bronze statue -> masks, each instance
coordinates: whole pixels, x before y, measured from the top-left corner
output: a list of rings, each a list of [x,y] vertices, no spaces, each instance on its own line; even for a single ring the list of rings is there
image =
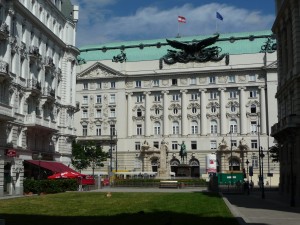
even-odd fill
[[[168,53],[164,56],[163,56],[161,60],[163,60],[166,64],[183,63],[187,63],[191,61],[198,62],[219,61],[223,59],[226,55],[226,59],[228,58],[228,54],[224,54],[220,55],[219,54],[222,50],[219,46],[208,47],[216,42],[219,36],[220,35],[215,35],[217,36],[212,37],[199,41],[194,41],[191,43],[187,43],[181,42],[174,40],[170,40],[166,39],[167,43],[172,47],[176,49],[179,49],[179,51],[171,50],[168,49]],[[226,60],[226,64],[230,62]]]
[[[179,146],[181,146],[179,154],[181,157],[181,163],[184,163],[184,159],[187,160],[187,155],[186,146],[184,142],[184,140],[181,145]]]

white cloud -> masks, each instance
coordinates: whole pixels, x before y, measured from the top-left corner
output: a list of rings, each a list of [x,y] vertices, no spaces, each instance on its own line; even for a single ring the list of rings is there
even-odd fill
[[[77,0],[81,7],[77,36],[77,42],[79,47],[84,45],[93,44],[97,44],[122,40],[132,40],[176,37],[178,27],[177,18],[178,15],[185,16],[187,20],[187,24],[180,24],[180,34],[184,36],[207,34],[213,34],[216,30],[216,19],[215,15],[216,11],[220,12],[224,18],[223,22],[217,19],[218,31],[222,33],[265,30],[266,29],[271,29],[274,19],[274,15],[264,15],[259,11],[250,11],[246,9],[238,8],[230,5],[213,3],[200,6],[195,6],[190,4],[186,4],[181,6],[163,10],[153,6],[138,9],[133,15],[123,16],[114,16],[112,11],[105,8],[106,4],[112,4],[115,2],[110,0],[101,1],[97,0],[88,1],[88,4],[84,4]]]

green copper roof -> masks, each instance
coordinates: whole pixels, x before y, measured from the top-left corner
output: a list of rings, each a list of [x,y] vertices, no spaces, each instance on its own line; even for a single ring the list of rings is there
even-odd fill
[[[80,48],[80,58],[86,61],[90,61],[111,60],[115,56],[121,53],[121,49],[126,53],[127,61],[129,62],[151,60],[157,60],[166,54],[168,49],[174,49],[167,44],[166,39],[155,39],[153,40],[133,41],[109,43],[98,45],[92,45],[84,46]],[[270,31],[259,31],[257,32],[250,32],[236,33],[220,34],[218,41],[212,46],[219,46],[222,50],[221,54],[225,53],[234,54],[249,54],[258,53],[261,51],[261,47],[266,43],[267,39],[273,33]],[[168,38],[174,40],[181,42],[189,42],[197,40],[197,41],[205,39],[215,35],[206,35],[204,36],[195,36],[175,38]]]

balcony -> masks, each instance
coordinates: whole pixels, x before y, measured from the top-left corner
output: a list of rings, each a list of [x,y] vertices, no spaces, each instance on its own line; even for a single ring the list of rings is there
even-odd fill
[[[8,72],[8,63],[4,62],[5,61],[0,60],[0,82],[1,82],[6,79],[11,79],[11,78]]]
[[[104,135],[96,136],[98,135],[90,136],[91,135],[87,136],[81,136],[77,135],[77,140],[80,141],[94,141],[104,143],[108,143],[110,144],[111,142],[115,144],[116,144],[118,140],[116,135],[112,136],[112,137],[109,135]]]
[[[55,90],[50,87],[44,87],[43,90],[42,94],[42,98],[45,98],[50,101],[54,101],[55,99]]]
[[[281,119],[278,123],[274,124],[271,128],[271,136],[275,137],[283,134],[287,132],[294,132],[295,129],[299,129],[300,127],[300,116],[295,115],[297,114],[292,114],[290,115],[285,117]]]
[[[29,91],[33,93],[34,94],[40,94],[41,92],[41,83],[39,82],[35,79],[27,79],[27,91]]]
[[[44,65],[46,70],[49,70],[55,67],[55,63],[54,65],[53,60],[50,56],[48,56],[44,58]]]
[[[7,104],[3,103],[0,102],[0,121],[10,121],[15,120],[13,113],[13,108]]]
[[[36,46],[31,46],[30,45],[28,54],[29,56],[31,61],[34,62],[38,59],[39,59],[40,55],[39,52],[39,48]]]
[[[57,129],[56,122],[48,119],[46,119],[41,116],[34,114],[29,114],[25,116],[25,123],[24,121],[25,126],[30,127],[37,127],[43,129],[51,130],[53,131],[57,131]]]
[[[7,39],[9,36],[9,32],[8,25],[4,22],[3,21],[0,27],[0,38],[1,42],[3,40],[7,40]]]

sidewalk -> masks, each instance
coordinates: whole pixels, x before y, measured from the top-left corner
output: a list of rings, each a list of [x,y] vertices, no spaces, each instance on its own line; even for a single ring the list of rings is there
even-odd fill
[[[223,197],[225,202],[233,214],[238,220],[241,225],[300,225],[300,207],[290,207],[287,199],[285,199],[276,192],[266,192],[263,200],[261,196],[261,193],[257,192],[249,195],[244,195],[224,194]]]

